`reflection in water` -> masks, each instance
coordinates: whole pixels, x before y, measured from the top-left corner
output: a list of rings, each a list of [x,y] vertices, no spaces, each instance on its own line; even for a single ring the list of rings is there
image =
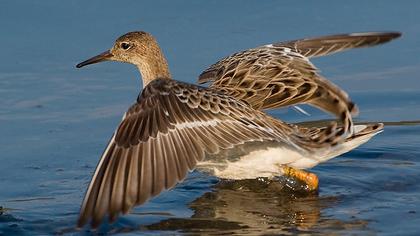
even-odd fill
[[[217,234],[224,233],[276,233],[317,232],[322,228],[324,232],[329,229],[333,231],[343,229],[360,229],[366,227],[367,222],[358,220],[347,222],[336,219],[332,219],[322,215],[320,211],[337,203],[338,199],[333,197],[320,197],[314,192],[310,193],[291,188],[299,188],[299,184],[291,180],[282,178],[272,181],[264,180],[221,181],[217,184],[212,192],[208,192],[192,202],[189,207],[195,212],[190,218],[170,218],[147,226],[147,230],[175,230],[188,233],[213,233]]]
[[[16,218],[11,214],[10,213],[11,210],[15,210],[13,209],[11,209],[0,206],[0,224],[8,224],[8,229],[6,230],[2,230],[0,227],[0,236],[3,233],[11,235],[21,234],[22,233],[18,226],[18,223],[22,222],[24,220]]]

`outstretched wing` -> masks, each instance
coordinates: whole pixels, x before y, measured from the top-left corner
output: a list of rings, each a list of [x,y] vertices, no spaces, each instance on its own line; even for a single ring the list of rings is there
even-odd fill
[[[331,82],[320,76],[315,66],[309,61],[309,57],[321,56],[353,48],[371,46],[387,42],[399,36],[399,33],[355,33],[357,34],[338,35],[276,43],[267,45],[237,53],[225,58],[206,69],[199,77],[199,83],[211,82],[210,87],[217,89],[246,102],[256,109],[264,109],[277,108],[302,103],[310,104],[335,115],[344,123],[346,131],[350,131],[352,124],[352,115],[357,114],[358,109],[345,92]]]
[[[286,47],[291,48],[295,51],[309,58],[323,56],[347,50],[354,48],[358,48],[369,47],[385,43],[390,41],[401,36],[401,33],[397,32],[368,32],[364,33],[358,33],[346,34],[334,35],[312,38],[296,40],[284,42],[276,43],[272,45],[278,46],[282,46]]]
[[[112,222],[121,212],[126,213],[135,205],[142,204],[148,199],[173,186],[178,182],[184,179],[189,170],[193,169],[198,161],[202,160],[206,152],[212,154],[245,142],[254,141],[275,140],[304,153],[337,143],[333,130],[329,130],[324,137],[317,136],[315,140],[307,135],[300,133],[298,128],[274,119],[259,111],[253,109],[243,102],[222,93],[209,89],[165,79],[151,81],[139,97],[137,102],[129,109],[108,145],[97,167],[83,202],[78,223],[80,227],[92,219],[92,227],[98,226],[107,214]]]

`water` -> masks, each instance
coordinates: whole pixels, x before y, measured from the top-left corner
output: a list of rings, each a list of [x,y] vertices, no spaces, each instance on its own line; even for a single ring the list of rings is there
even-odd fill
[[[314,60],[324,75],[345,89],[359,105],[361,113],[356,122],[379,121],[386,122],[385,131],[360,148],[312,169],[320,178],[320,195],[304,195],[284,192],[278,183],[217,183],[217,179],[194,172],[181,184],[118,220],[114,225],[102,227],[99,232],[134,234],[228,233],[307,234],[365,234],[414,235],[420,231],[420,149],[419,142],[420,98],[419,19],[420,1],[383,1],[319,2],[309,3],[302,1],[179,1],[175,2],[155,1],[146,3],[137,1],[84,1],[78,0],[62,2],[51,1],[1,1],[0,6],[1,49],[0,68],[0,149],[2,153],[0,157],[0,234],[90,234],[89,229],[75,230],[75,223],[84,192],[101,153],[124,112],[136,97],[141,86],[138,73],[133,66],[116,63],[104,63],[78,70],[74,69],[75,64],[109,48],[116,37],[128,31],[147,30],[156,36],[167,56],[173,77],[178,80],[194,82],[201,70],[218,59],[235,51],[282,40],[335,33],[381,30],[396,30],[404,33],[402,38],[383,46],[358,50]],[[332,118],[314,109],[307,108],[312,117],[307,117],[289,109],[275,111],[271,114],[291,122],[299,122]]]

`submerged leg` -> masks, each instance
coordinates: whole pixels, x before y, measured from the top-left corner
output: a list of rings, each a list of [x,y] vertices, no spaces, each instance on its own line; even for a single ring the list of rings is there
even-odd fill
[[[318,190],[319,182],[318,177],[314,174],[303,170],[297,169],[287,166],[282,166],[282,170],[284,175],[287,177],[291,177],[296,179],[305,183],[308,190],[311,191],[316,191]]]

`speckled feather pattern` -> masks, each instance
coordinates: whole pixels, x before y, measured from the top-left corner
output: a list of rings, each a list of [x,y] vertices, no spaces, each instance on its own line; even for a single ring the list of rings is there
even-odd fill
[[[247,104],[223,93],[210,88],[204,88],[167,79],[153,80],[143,91],[138,100],[127,112],[118,128],[102,158],[103,162],[99,166],[91,185],[79,221],[79,225],[83,225],[91,216],[93,226],[97,226],[107,213],[112,222],[116,218],[119,212],[126,212],[134,206],[141,204],[151,197],[183,180],[188,172],[194,169],[197,163],[203,159],[205,155],[218,153],[222,149],[229,149],[236,145],[254,141],[276,141],[307,156],[314,155],[322,149],[327,149],[343,141],[340,137],[340,130],[335,123],[329,127],[314,133],[308,132],[295,125],[285,123],[251,107]]]
[[[309,104],[336,115],[344,125],[346,131],[352,133],[352,115],[357,115],[358,109],[346,93],[336,85],[322,77],[315,66],[309,61],[310,57],[322,56],[354,48],[371,46],[387,42],[401,35],[397,33],[378,33],[365,33],[337,35],[275,43],[243,51],[227,57],[212,65],[201,74],[198,81],[202,83],[211,82],[210,87],[219,89],[236,98],[245,101],[256,109],[262,110],[283,107],[303,103]]]
[[[385,34],[376,33],[375,37],[380,39],[371,40],[372,33],[360,35],[333,36],[268,45],[238,53],[224,59],[207,69],[200,77],[200,82],[213,82],[208,88],[172,80],[164,57],[156,41],[150,34],[143,32],[132,32],[118,38],[112,50],[78,64],[78,67],[106,60],[113,60],[132,63],[148,73],[142,73],[144,88],[134,105],[129,108],[109,142],[95,171],[83,201],[78,222],[79,228],[90,221],[93,227],[97,227],[107,215],[111,223],[122,213],[128,213],[134,206],[142,204],[166,189],[170,189],[185,178],[188,172],[192,170],[209,155],[217,154],[222,150],[232,150],[236,146],[254,142],[274,142],[282,149],[293,152],[298,157],[312,158],[314,164],[327,160],[319,157],[331,158],[340,154],[340,147],[358,138],[366,137],[365,142],[383,128],[381,124],[368,125],[354,134],[348,135],[353,126],[351,114],[356,112],[356,106],[351,102],[346,93],[319,75],[315,67],[309,62],[308,57],[323,55],[348,48],[374,45],[385,41]],[[324,128],[307,128],[283,122],[267,114],[262,110],[292,105],[301,103],[308,103],[335,114],[344,122],[344,126],[338,126],[337,121]],[[358,145],[348,146],[347,152]],[[280,153],[278,159],[285,153]],[[105,59],[99,57],[105,55]]]

